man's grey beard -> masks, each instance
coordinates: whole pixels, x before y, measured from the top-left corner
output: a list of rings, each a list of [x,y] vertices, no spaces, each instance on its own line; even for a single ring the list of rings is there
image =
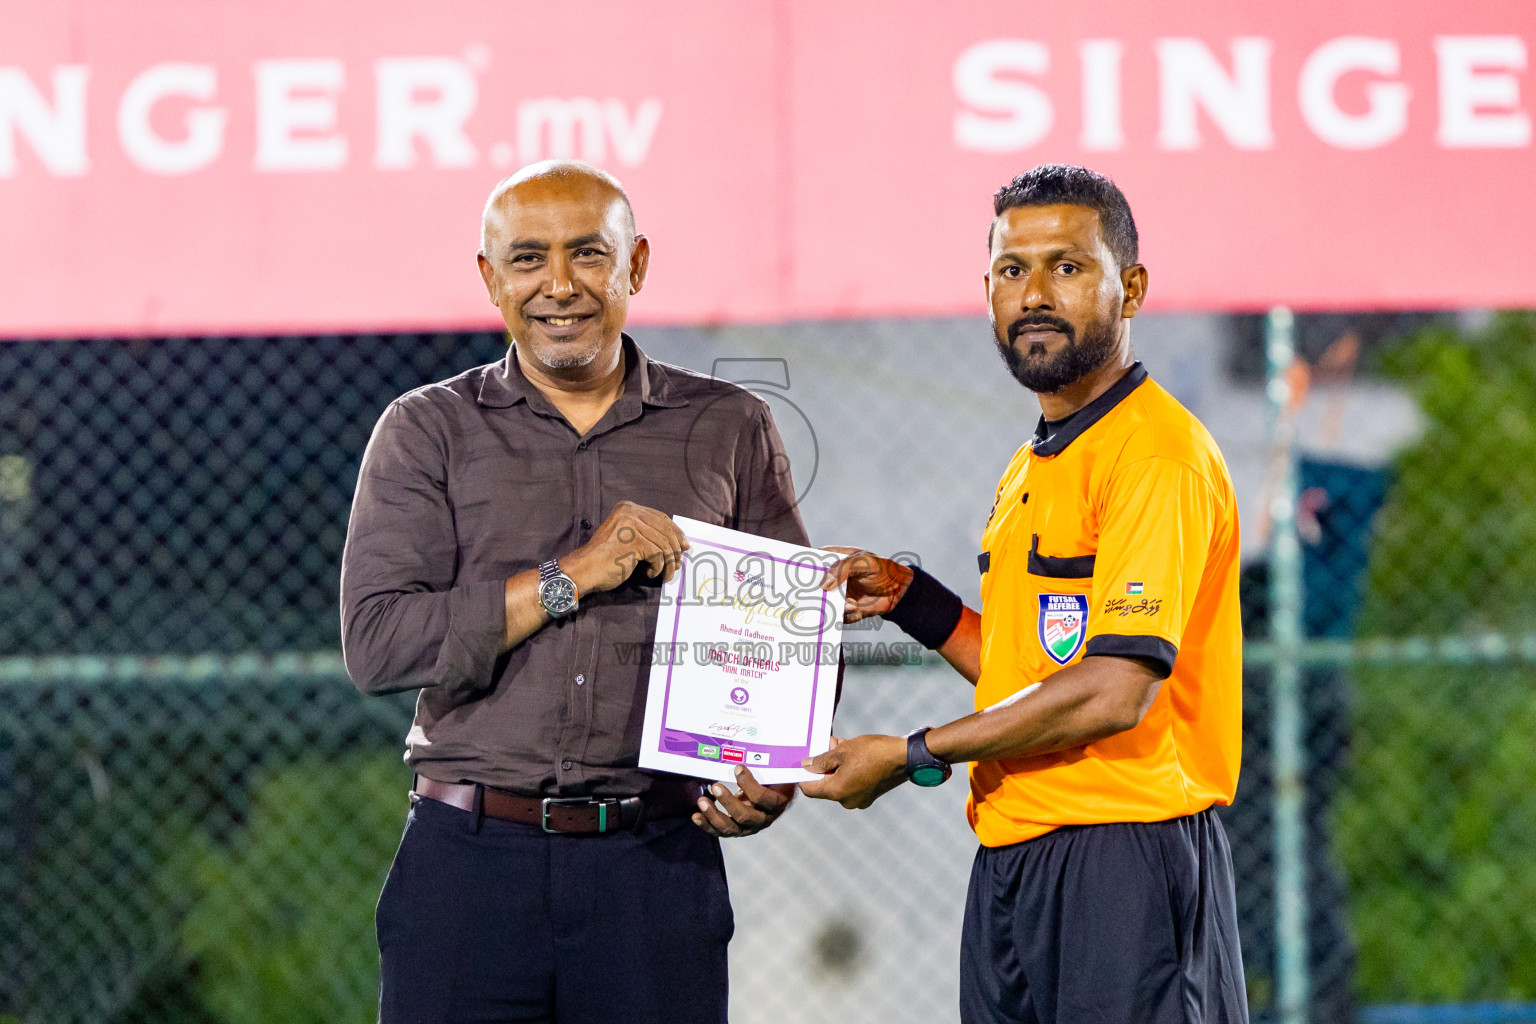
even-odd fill
[[[1117,344],[1113,320],[1092,324],[1085,331],[1081,339],[1077,338],[1075,328],[1066,320],[1046,314],[1032,314],[1014,321],[1007,329],[1006,338],[994,328],[995,339],[1000,354],[1011,375],[1024,387],[1037,394],[1052,394],[1080,380],[1089,373],[1104,365],[1113,354]],[[1018,334],[1033,326],[1048,326],[1059,329],[1067,342],[1054,356],[1046,356],[1042,346],[1031,346],[1038,350],[1022,354],[1011,344]]]
[[[599,337],[589,348],[571,351],[567,346],[557,345],[549,346],[552,351],[546,351],[544,346],[528,343],[535,357],[546,367],[552,369],[568,369],[584,367],[594,361],[602,349],[602,341]]]

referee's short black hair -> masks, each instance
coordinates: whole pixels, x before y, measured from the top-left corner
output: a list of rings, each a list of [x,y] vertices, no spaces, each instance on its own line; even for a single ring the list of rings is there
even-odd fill
[[[1042,164],[1017,176],[994,194],[994,215],[998,216],[1012,208],[1065,204],[1089,207],[1097,212],[1106,244],[1123,269],[1138,263],[1138,234],[1129,204],[1120,189],[1106,176],[1082,166],[1058,164]],[[989,227],[988,245],[992,240],[992,228]]]

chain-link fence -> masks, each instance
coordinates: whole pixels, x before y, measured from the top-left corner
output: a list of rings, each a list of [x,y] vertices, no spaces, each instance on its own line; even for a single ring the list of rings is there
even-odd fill
[[[399,758],[410,698],[361,698],[345,680],[337,653],[336,573],[357,464],[375,417],[400,392],[500,356],[501,338],[487,335],[25,341],[0,345],[0,1018],[26,1022],[370,1021],[378,987],[371,911],[403,823],[408,773]],[[1244,950],[1255,1017],[1276,1020],[1287,940],[1277,942],[1271,666],[1299,669],[1304,1001],[1313,1021],[1536,1020],[1519,1002],[1536,1002],[1536,551],[1536,338],[1532,318],[1509,316],[1460,335],[1438,321],[1396,322],[1417,335],[1304,321],[1331,336],[1301,352],[1313,366],[1309,395],[1296,403],[1296,607],[1272,603],[1277,572],[1265,553],[1278,485],[1247,325],[1222,316],[1138,319],[1136,341],[1154,374],[1211,426],[1230,461],[1245,515],[1245,766],[1237,803],[1225,813],[1236,859]],[[909,551],[976,603],[975,554],[998,472],[1034,426],[1035,406],[996,363],[984,322],[960,320],[637,331],[652,356],[755,383],[785,433],[813,541]],[[953,1021],[961,902],[974,846],[954,784],[930,792],[904,787],[861,814],[803,800],[767,834],[726,845],[738,929],[731,956],[735,1021]],[[970,687],[933,662],[850,668],[837,731],[901,731],[966,712]],[[1297,643],[1272,643],[1273,622],[1296,621]]]

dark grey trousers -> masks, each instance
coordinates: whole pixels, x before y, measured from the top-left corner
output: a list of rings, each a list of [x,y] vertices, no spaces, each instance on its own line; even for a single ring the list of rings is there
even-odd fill
[[[1025,843],[979,850],[973,865],[963,928],[961,960],[961,1018],[964,1024],[1247,1024],[1248,1012],[1237,926],[1230,848],[1218,817],[1210,810],[1163,822],[1064,827]]]

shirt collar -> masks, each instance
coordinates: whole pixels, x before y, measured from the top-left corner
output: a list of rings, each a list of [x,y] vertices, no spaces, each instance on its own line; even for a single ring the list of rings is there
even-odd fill
[[[1042,414],[1030,446],[1034,454],[1044,457],[1055,456],[1105,416],[1149,377],[1141,361],[1137,361],[1120,379],[1105,392],[1081,409],[1062,420],[1050,424]]]
[[[625,406],[637,417],[642,406],[669,408],[687,405],[686,399],[676,395],[666,365],[650,360],[629,335],[621,336],[626,365],[624,390],[616,405]],[[509,407],[526,400],[534,410],[547,414],[558,415],[542,392],[527,380],[516,360],[514,342],[502,360],[485,368],[478,397],[479,404],[490,407]]]

